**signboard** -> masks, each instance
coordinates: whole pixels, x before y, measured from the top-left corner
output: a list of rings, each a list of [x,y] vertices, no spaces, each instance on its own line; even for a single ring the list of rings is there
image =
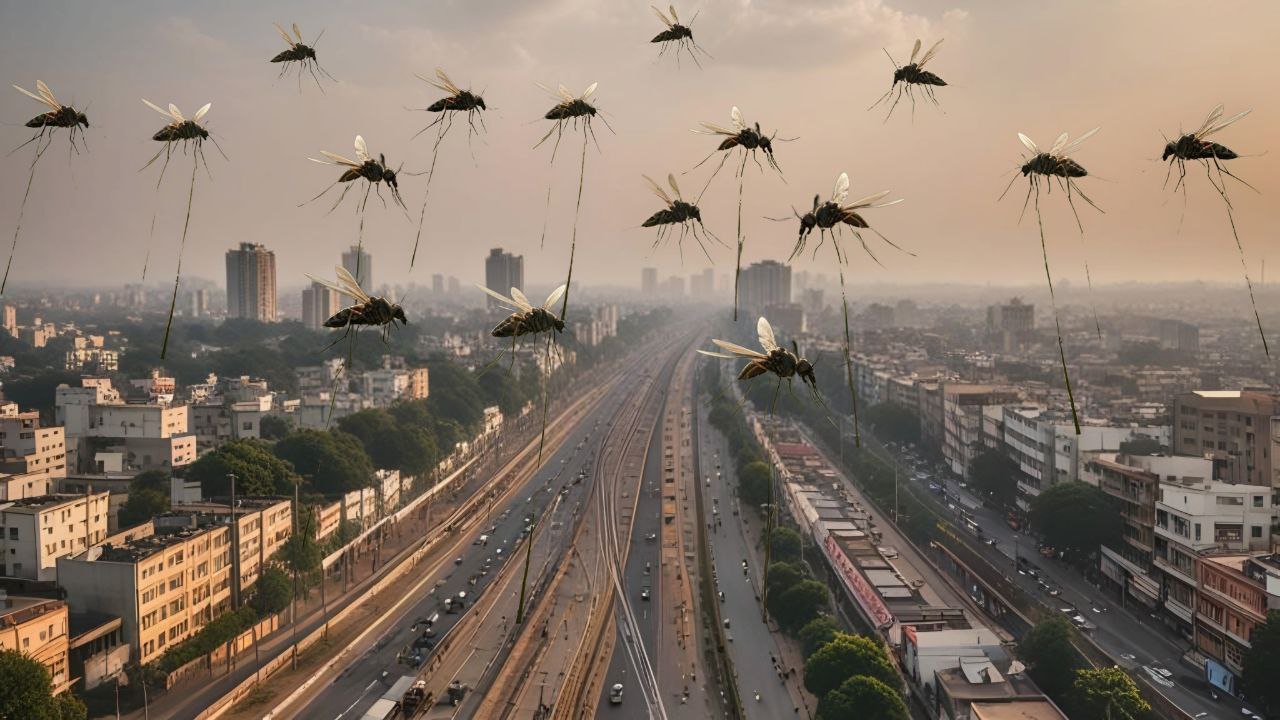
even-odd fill
[[[882,631],[894,623],[894,617],[874,589],[866,580],[840,547],[834,537],[828,535],[824,542],[824,552],[842,579],[843,583],[854,598],[866,616]]]

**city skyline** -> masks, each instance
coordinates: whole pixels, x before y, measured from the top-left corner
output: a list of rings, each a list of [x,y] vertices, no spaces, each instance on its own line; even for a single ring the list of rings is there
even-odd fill
[[[45,163],[36,179],[11,280],[14,287],[140,280],[151,210],[160,208],[148,277],[158,281],[173,270],[180,216],[175,188],[155,189],[151,173],[119,173],[146,162],[152,120],[138,96],[191,109],[212,101],[207,124],[232,159],[209,158],[213,180],[201,177],[185,269],[189,276],[215,277],[223,237],[263,242],[279,253],[281,287],[305,284],[304,273],[328,273],[327,258],[352,244],[358,228],[351,208],[296,207],[329,182],[306,158],[322,149],[347,154],[356,132],[406,170],[421,171],[430,160],[429,141],[407,139],[430,119],[402,110],[436,94],[412,76],[444,64],[458,83],[484,90],[502,110],[474,142],[475,162],[461,137],[444,142],[417,267],[391,258],[410,253],[416,223],[370,204],[365,247],[386,260],[384,283],[426,282],[438,270],[468,278],[487,248],[500,245],[527,257],[530,284],[553,286],[564,274],[572,207],[569,170],[546,172],[546,153],[530,149],[544,129],[524,126],[548,104],[533,82],[581,87],[598,80],[597,102],[616,128],[588,157],[579,259],[583,284],[631,285],[630,267],[653,264],[667,274],[690,275],[706,265],[684,264],[669,243],[651,251],[648,231],[630,229],[655,208],[638,175],[685,172],[707,152],[706,140],[688,132],[700,121],[727,122],[729,105],[740,105],[748,120],[801,139],[776,148],[788,182],[755,173],[747,184],[744,263],[787,256],[796,227],[764,221],[829,190],[839,171],[850,171],[854,194],[888,188],[908,202],[876,212],[873,224],[918,257],[880,252],[885,269],[856,256],[848,274],[854,282],[962,281],[1030,286],[1042,271],[1034,223],[1018,223],[1019,198],[996,204],[1004,174],[1020,162],[1019,130],[1047,145],[1058,132],[1103,128],[1076,156],[1091,172],[1087,189],[1108,214],[1083,209],[1084,239],[1057,198],[1046,204],[1050,254],[1058,277],[1082,283],[1088,256],[1095,284],[1203,279],[1244,284],[1220,199],[1202,182],[1193,182],[1184,221],[1179,201],[1162,188],[1161,135],[1196,126],[1213,104],[1255,111],[1222,137],[1243,155],[1232,167],[1261,192],[1233,194],[1247,259],[1256,279],[1271,247],[1264,234],[1278,213],[1265,200],[1280,189],[1275,163],[1265,156],[1280,102],[1252,89],[1268,86],[1266,18],[1280,19],[1280,7],[1258,2],[1218,8],[1216,22],[1239,28],[1231,38],[1199,34],[1174,51],[1165,40],[1180,27],[1177,12],[1151,12],[1142,5],[1008,9],[986,1],[958,7],[937,3],[864,1],[791,9],[764,3],[743,9],[710,2],[699,20],[700,41],[718,59],[699,72],[654,62],[645,41],[619,55],[616,49],[654,30],[648,8],[598,8],[589,3],[511,7],[503,2],[438,14],[431,31],[414,12],[378,2],[359,15],[294,6],[177,8],[167,11],[75,9],[43,5],[5,8],[0,55],[19,85],[45,79],[61,99],[91,109],[90,151],[67,162]],[[940,95],[941,107],[896,114],[888,123],[864,109],[888,86],[890,68],[880,49],[905,56],[915,38],[947,38],[935,63],[954,84]],[[267,61],[279,41],[269,23],[295,16],[307,34],[326,28],[326,66],[342,80],[321,93],[275,80]],[[708,224],[721,235],[732,235],[734,193],[716,183],[702,203]],[[818,115],[807,101],[816,84],[838,81],[854,90]],[[14,219],[24,177],[13,171],[0,178],[0,217]],[[13,91],[0,94],[0,114],[15,124],[39,108]],[[1177,74],[1194,92],[1170,93],[1131,72],[1145,68]],[[35,51],[43,28],[58,27],[72,53],[51,57]],[[545,247],[538,248],[548,176],[556,181]],[[570,53],[548,39],[568,28],[590,42]],[[500,196],[504,223],[465,223],[458,219],[481,217]],[[413,210],[420,205],[422,182],[406,175],[402,189]],[[662,103],[649,103],[647,88],[660,81],[671,88]],[[583,70],[582,58],[615,59],[611,70]],[[1010,68],[1007,57],[1071,58]],[[264,129],[264,112],[291,130],[286,138]],[[732,252],[717,253],[716,274],[732,267]],[[56,263],[70,252],[87,261],[66,269]],[[485,41],[456,47],[449,37],[482,36]],[[1071,56],[1071,47],[1095,47],[1089,58]],[[154,63],[155,52],[174,54],[175,63]],[[796,270],[826,267],[798,257]],[[770,34],[777,45],[755,53]],[[771,30],[787,17],[787,34]],[[843,24],[841,33],[814,32]]]

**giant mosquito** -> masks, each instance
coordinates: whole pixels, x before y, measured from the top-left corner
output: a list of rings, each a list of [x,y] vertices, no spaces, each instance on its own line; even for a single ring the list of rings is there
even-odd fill
[[[660,20],[668,28],[652,38],[651,43],[661,43],[660,58],[670,49],[674,48],[674,53],[678,66],[680,52],[685,51],[700,69],[701,65],[695,53],[700,52],[706,57],[711,58],[710,54],[697,45],[690,26],[697,20],[698,12],[690,21],[688,26],[681,23],[674,5],[668,5],[669,16],[655,6],[651,7]]]
[[[1042,217],[1039,204],[1042,178],[1048,193],[1055,180],[1066,193],[1068,201],[1081,233],[1083,229],[1073,201],[1073,193],[1078,194],[1090,205],[1101,212],[1100,208],[1077,186],[1076,179],[1088,175],[1087,169],[1069,157],[1081,144],[1097,132],[1099,128],[1094,128],[1072,141],[1064,131],[1048,151],[1042,151],[1029,137],[1022,133],[1018,134],[1019,139],[1032,155],[1016,170],[1029,179],[1029,186],[1022,210],[1024,215],[1028,203],[1034,195],[1034,204],[1040,235],[1045,271],[1051,298],[1060,353],[1060,360],[1076,433],[1080,434],[1080,425],[1065,356],[1065,351],[1048,257]],[[1016,174],[999,198],[1002,199],[1017,178]],[[1095,309],[1095,326],[1100,338],[1101,334]],[[1092,291],[1091,280],[1086,262],[1086,276]]]
[[[25,208],[33,181],[37,164],[52,142],[52,135],[59,128],[67,128],[70,145],[70,150],[78,152],[76,136],[79,132],[83,143],[83,132],[80,127],[89,128],[89,123],[85,114],[69,106],[62,105],[43,81],[36,80],[37,95],[14,84],[13,88],[51,109],[27,121],[24,125],[29,128],[38,128],[38,132],[30,139],[10,152],[15,152],[30,143],[36,143],[36,151],[29,168],[29,176],[23,198],[21,202],[10,254],[3,278],[0,282],[0,295],[4,292],[11,267],[22,225]]]
[[[310,46],[305,44],[298,26],[295,22],[292,26],[294,38],[278,24],[274,24],[280,35],[289,46],[289,49],[282,51],[273,57],[270,62],[275,63],[283,63],[279,77],[282,77],[289,72],[293,63],[297,63],[298,67],[297,75],[300,92],[303,72],[309,72],[312,76],[321,92],[324,92],[317,71],[336,83],[335,78],[326,71],[318,62],[315,48],[324,33],[323,29]]]
[[[379,154],[377,161],[371,157],[366,143],[361,135],[356,135],[354,142],[354,147],[357,157],[355,161],[328,151],[320,151],[325,159],[307,158],[314,162],[327,165],[335,165],[345,168],[339,178],[319,194],[303,204],[314,202],[338,185],[343,184],[343,190],[328,212],[332,212],[341,203],[352,186],[351,182],[362,178],[366,181],[365,192],[356,206],[356,211],[359,216],[358,237],[357,247],[362,249],[362,244],[365,212],[370,192],[375,189],[385,208],[386,203],[381,194],[381,184],[386,184],[395,204],[403,209],[407,218],[408,212],[398,189],[398,170],[393,170],[386,164],[385,155]],[[362,271],[357,267],[357,274]]]
[[[765,317],[760,317],[757,323],[757,338],[764,352],[750,349],[725,340],[713,339],[712,343],[729,354],[698,349],[697,352],[707,356],[725,359],[743,358],[749,361],[739,372],[738,380],[747,380],[768,373],[775,374],[777,381],[773,403],[775,407],[783,379],[790,383],[795,376],[800,378],[821,405],[821,399],[817,389],[816,376],[813,363],[801,356],[797,342],[792,339],[792,351],[778,345],[771,325]]]
[[[797,138],[776,138],[777,133],[766,135],[761,131],[759,123],[749,126],[737,106],[730,109],[732,128],[726,128],[710,122],[701,122],[702,129],[694,129],[695,133],[720,136],[724,138],[716,149],[691,169],[697,169],[718,152],[722,153],[721,161],[698,194],[695,204],[699,203],[702,196],[723,167],[734,148],[741,148],[743,152],[736,175],[738,179],[737,254],[735,269],[733,319],[737,320],[738,300],[738,291],[741,269],[741,260],[745,239],[742,233],[741,218],[745,165],[749,156],[763,172],[756,151],[763,152],[769,165],[782,177],[782,172],[774,156],[773,141],[791,141]]]
[[[1220,104],[1212,109],[1202,124],[1195,132],[1183,134],[1175,141],[1167,141],[1162,153],[1162,160],[1169,161],[1169,168],[1165,180],[1166,187],[1173,168],[1177,167],[1179,174],[1173,192],[1181,190],[1184,198],[1184,213],[1186,198],[1186,163],[1198,161],[1204,165],[1209,182],[1223,199],[1233,236],[1236,242],[1259,333],[1266,353],[1269,358],[1269,346],[1263,330],[1241,241],[1236,228],[1232,204],[1226,188],[1226,178],[1231,178],[1250,188],[1255,188],[1222,166],[1222,161],[1239,158],[1236,152],[1218,142],[1210,142],[1207,138],[1246,117],[1252,110],[1243,111],[1223,120],[1224,107]]]
[[[684,200],[674,176],[669,173],[668,182],[675,195],[674,200],[651,178],[646,175],[642,176],[653,193],[668,206],[656,212],[642,223],[642,227],[658,227],[658,233],[653,245],[654,249],[668,236],[673,226],[680,226],[680,235],[677,242],[683,259],[683,240],[687,234],[691,234],[709,261],[712,261],[703,238],[699,236],[699,227],[707,238],[725,246],[715,235],[705,228],[699,207]]]
[[[900,203],[902,199],[880,202],[891,193],[887,189],[852,202],[847,202],[850,185],[848,174],[842,172],[837,179],[829,200],[820,203],[820,196],[814,195],[812,209],[803,216],[792,207],[794,216],[800,221],[799,235],[789,261],[800,254],[813,230],[817,228],[820,234],[819,242],[813,251],[813,256],[825,240],[826,234],[830,233],[840,282],[844,327],[846,380],[850,394],[856,444],[860,445],[860,434],[856,386],[853,381],[849,311],[844,273],[848,257],[840,242],[842,226],[847,225],[867,255],[878,265],[882,265],[861,234],[862,229],[870,230],[892,247],[909,255],[914,255],[891,241],[876,229],[872,228],[859,211],[890,206]],[[768,218],[777,221],[783,221],[787,218]]]
[[[427,175],[426,185],[418,229],[411,258],[410,270],[414,265],[424,222],[431,181],[434,174],[440,143],[451,127],[455,114],[466,113],[469,128],[468,139],[476,131],[475,120],[479,120],[481,128],[484,129],[483,112],[488,109],[482,96],[471,91],[458,88],[451,80],[443,69],[436,68],[437,81],[419,75],[415,75],[421,80],[450,94],[426,106],[425,111],[441,115],[413,136],[415,138],[433,126],[440,127],[432,149],[432,160]]]
[[[160,359],[165,359],[176,302],[181,273],[182,260],[188,232],[198,167],[203,164],[208,174],[208,166],[203,153],[203,142],[208,139],[218,147],[208,131],[199,123],[211,108],[211,103],[206,103],[188,120],[172,102],[167,111],[143,98],[144,104],[169,119],[169,123],[153,134],[152,139],[165,144],[140,170],[146,169],[163,154],[165,158],[157,184],[158,190],[176,146],[180,145],[184,155],[190,150],[193,162],[186,212],[180,244],[174,284]],[[155,216],[153,212],[152,227],[154,231]],[[143,273],[145,277],[147,259],[145,260]]]
[[[937,106],[938,103],[932,87],[948,85],[947,83],[934,73],[924,70],[924,66],[933,58],[943,40],[938,40],[917,62],[917,57],[922,46],[921,39],[916,39],[908,64],[900,67],[886,49],[885,52],[895,68],[892,86],[876,103],[869,107],[868,111],[879,105],[893,94],[894,98],[885,119],[889,119],[904,93],[911,99],[913,120],[916,106],[915,86],[919,85],[923,94]]]
[[[565,128],[571,122],[575,130],[581,121],[583,138],[578,189],[571,240],[571,248],[561,316],[566,316],[572,279],[576,242],[577,223],[579,218],[585,172],[585,161],[589,136],[599,149],[591,121],[598,116],[608,129],[613,132],[607,121],[590,100],[599,85],[593,81],[580,96],[574,96],[562,83],[554,93],[544,85],[538,84],[540,88],[556,97],[560,101],[544,114],[544,119],[556,121],[553,126],[533,148],[539,147],[555,133],[556,137],[550,162],[552,166]],[[542,243],[545,243],[546,219],[549,214],[551,195],[551,185],[549,180],[547,191]]]

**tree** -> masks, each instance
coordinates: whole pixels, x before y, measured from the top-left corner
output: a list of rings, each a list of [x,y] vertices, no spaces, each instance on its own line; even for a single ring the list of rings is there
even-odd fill
[[[1138,688],[1131,678],[1118,667],[1077,670],[1069,702],[1072,720],[1144,720],[1151,713],[1151,706],[1142,698]],[[1273,685],[1276,678],[1272,677]]]
[[[787,562],[773,562],[768,566],[767,579],[767,590],[770,595],[780,594],[808,577],[803,569],[795,564]]]
[[[1253,631],[1250,650],[1245,654],[1242,678],[1242,685],[1247,697],[1269,716],[1280,716],[1280,683],[1276,683],[1280,675],[1280,610],[1270,610],[1264,623],[1256,626]]]
[[[808,622],[798,631],[797,636],[801,643],[803,652],[807,657],[820,647],[833,639],[840,630],[840,627],[833,618],[827,615],[819,615]]]
[[[275,444],[273,451],[278,458],[287,462],[308,481],[312,490],[323,495],[332,496],[369,486],[373,480],[374,472],[373,464],[358,440],[350,434],[339,431],[324,431],[305,429],[291,434]]]
[[[266,415],[261,418],[259,430],[261,438],[267,440],[280,440],[287,436],[293,429],[293,424],[288,420],[282,417],[275,415]]]
[[[1013,504],[1017,496],[1017,476],[1019,472],[1019,465],[1007,455],[994,449],[986,448],[975,457],[969,467],[970,482],[983,493],[997,502],[1007,506]]]
[[[800,560],[802,552],[802,539],[798,532],[788,527],[778,527],[773,530],[771,537],[771,559],[790,562]]]
[[[263,617],[282,611],[288,606],[293,596],[292,582],[287,573],[275,565],[271,565],[265,569],[257,581],[254,594],[249,604]]]
[[[230,495],[230,482],[228,475],[234,472],[237,496],[259,496],[292,494],[294,481],[296,477],[292,466],[273,455],[265,442],[251,439],[232,440],[215,451],[204,454],[186,469],[185,477],[200,483],[203,495],[207,497],[220,496],[225,497]]]
[[[290,569],[302,574],[310,573],[319,568],[323,558],[316,538],[316,524],[315,507],[307,506],[298,512],[298,526],[280,548],[280,557]]]
[[[872,427],[881,439],[901,443],[914,443],[919,441],[920,433],[920,419],[915,413],[896,403],[884,402],[870,407],[866,412],[865,418],[868,425]]]
[[[777,593],[771,594],[768,600],[770,611],[783,628],[793,631],[803,626],[817,615],[819,611],[825,608],[829,601],[829,592],[824,584],[814,579],[804,579],[798,583]]]
[[[804,686],[820,698],[839,687],[849,678],[861,675],[876,678],[891,688],[900,687],[901,683],[884,649],[879,642],[866,636],[837,633],[834,639],[822,646],[807,658],[805,665]]]
[[[1071,686],[1073,679],[1075,649],[1071,643],[1071,627],[1065,619],[1056,614],[1042,620],[1023,636],[1018,645],[1018,655],[1030,670],[1035,681],[1051,697],[1062,698]]]
[[[53,697],[50,673],[44,665],[16,650],[2,650],[0,654],[0,718],[20,718],[34,720],[84,720],[86,713],[84,705],[76,698],[62,699]]]
[[[1122,441],[1119,446],[1120,453],[1131,455],[1147,455],[1160,452],[1165,448],[1158,439],[1149,436],[1139,435],[1130,440]]]
[[[846,680],[836,689],[824,696],[819,701],[817,717],[821,720],[844,720],[848,718],[875,718],[879,720],[910,720],[910,716],[902,697],[889,686],[874,677],[862,676],[855,676]]]
[[[53,717],[57,720],[86,720],[88,714],[86,704],[69,690],[67,690],[53,698]]]
[[[1033,501],[1030,517],[1031,524],[1041,535],[1044,541],[1056,549],[1070,552],[1075,558],[1083,559],[1098,551],[1100,545],[1114,542],[1121,536],[1123,522],[1118,510],[1110,498],[1097,487],[1077,481],[1054,484],[1044,491]]]
[[[770,501],[770,468],[765,462],[757,460],[741,466],[738,476],[739,494],[742,499],[750,505],[758,508]]]
[[[395,416],[383,409],[367,409],[339,419],[338,426],[341,431],[351,434],[359,440],[376,467],[399,470],[406,475],[415,476],[423,473],[438,462],[439,452],[427,428],[400,424]]]
[[[171,497],[169,476],[159,471],[147,471],[135,476],[130,482],[126,501],[118,513],[120,527],[131,527],[145,522],[170,509],[171,505]]]

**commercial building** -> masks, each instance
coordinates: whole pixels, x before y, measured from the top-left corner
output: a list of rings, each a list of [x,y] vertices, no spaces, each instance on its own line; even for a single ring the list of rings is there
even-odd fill
[[[42,427],[37,411],[19,412],[16,403],[5,403],[0,409],[0,473],[26,476],[38,483],[41,477],[48,484],[66,477],[67,463],[64,427]]]
[[[47,495],[0,502],[0,575],[43,581],[56,581],[57,559],[81,552],[104,539],[107,534],[109,510],[109,492],[98,492],[87,495]]]
[[[1214,478],[1228,482],[1256,485],[1273,485],[1271,418],[1280,413],[1276,396],[1269,393],[1237,390],[1210,391],[1201,390],[1179,395],[1174,399],[1172,452],[1181,455],[1208,457],[1214,461]]]
[[[514,287],[524,290],[523,256],[516,255],[504,252],[502,248],[492,248],[485,260],[485,283],[487,287],[505,295]],[[492,310],[498,308],[499,304],[495,298],[487,296],[487,307]]]
[[[1280,555],[1261,555],[1226,554],[1199,557],[1196,561],[1197,595],[1195,630],[1195,648],[1205,656],[1206,676],[1209,681],[1226,692],[1235,694],[1245,655],[1250,651],[1254,628],[1266,621],[1268,610],[1280,609]]]
[[[738,305],[749,313],[760,314],[767,306],[787,304],[791,302],[792,289],[791,285],[792,277],[790,266],[771,260],[767,260],[746,266],[741,271],[738,294]]]
[[[371,292],[374,288],[372,269],[372,259],[370,253],[359,246],[350,246],[349,250],[342,253],[342,267],[356,279],[361,288]]]
[[[0,589],[0,650],[18,651],[45,666],[50,674],[53,694],[60,694],[70,685],[68,666],[68,607],[64,601],[44,598],[10,596]]]
[[[997,406],[1019,401],[1018,394],[1013,389],[984,385],[947,382],[942,387],[942,411],[943,415],[942,454],[950,470],[957,475],[967,478],[971,462],[983,449],[982,439],[984,407]]]
[[[342,305],[342,297],[334,290],[318,282],[313,281],[310,285],[302,291],[302,322],[309,330],[323,330],[325,321],[338,312]]]
[[[277,318],[277,300],[276,265],[274,253],[261,244],[240,243],[239,248],[226,252],[227,308],[227,317],[251,319],[263,322],[274,322]]]
[[[992,305],[987,308],[987,325],[988,331],[993,333],[1008,332],[1016,334],[1028,332],[1034,330],[1034,305],[1022,302],[1020,298],[1015,297],[1009,303],[1001,305]]]

